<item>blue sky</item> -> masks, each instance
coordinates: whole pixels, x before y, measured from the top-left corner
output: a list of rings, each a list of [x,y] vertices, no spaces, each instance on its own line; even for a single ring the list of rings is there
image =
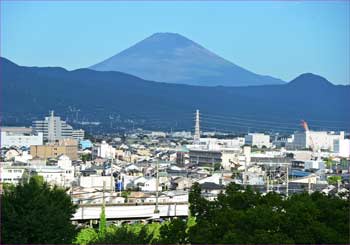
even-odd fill
[[[349,15],[350,5],[349,1],[292,1],[240,2],[236,1],[214,2],[167,2],[163,1],[149,2],[125,2],[109,1],[103,2],[81,1],[73,2],[63,1],[59,2],[39,1],[33,2],[1,1],[1,55],[19,64],[29,66],[58,66],[73,69],[89,66],[113,55],[156,32],[176,32],[189,38],[221,56],[253,72],[274,76],[288,81],[305,72],[312,72],[323,76],[337,84],[348,84],[350,80],[350,43],[350,19]]]

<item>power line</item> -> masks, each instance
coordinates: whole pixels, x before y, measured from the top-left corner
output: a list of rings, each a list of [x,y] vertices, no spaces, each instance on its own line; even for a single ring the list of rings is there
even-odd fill
[[[288,122],[271,121],[254,119],[248,119],[240,117],[232,116],[225,116],[209,114],[204,114],[203,117],[204,118],[216,119],[219,120],[218,118],[222,119],[240,121],[254,122],[266,124],[276,124],[281,125],[279,124],[288,125],[299,125],[300,123],[300,121],[294,123]],[[326,125],[315,124],[311,125],[314,127],[327,128],[335,129],[336,128],[344,128],[346,127],[331,126],[328,124]],[[308,120],[306,121],[310,121],[312,120]]]

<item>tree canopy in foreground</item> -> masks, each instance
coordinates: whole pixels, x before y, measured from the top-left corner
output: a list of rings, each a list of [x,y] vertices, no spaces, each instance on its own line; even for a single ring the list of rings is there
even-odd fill
[[[261,194],[249,188],[243,190],[241,186],[234,184],[228,185],[224,193],[219,194],[215,201],[209,201],[202,197],[199,184],[195,183],[191,189],[189,196],[191,216],[187,219],[175,219],[161,223],[139,224],[116,226],[112,225],[106,226],[105,214],[102,208],[100,229],[87,228],[81,230],[76,236],[76,228],[69,220],[76,210],[76,206],[72,204],[71,199],[64,189],[49,186],[38,177],[30,179],[27,183],[6,187],[1,198],[1,213],[2,243],[37,243],[58,243],[65,244],[73,242],[79,244],[103,243],[112,244],[204,244],[273,244],[285,243],[296,244],[349,244],[349,219],[350,205],[349,200],[345,200],[335,196],[328,196],[318,192],[311,194],[305,193],[293,195],[287,198],[276,193]]]
[[[1,197],[1,233],[2,243],[11,244],[36,244],[40,243],[45,244],[64,244],[71,243],[76,234],[76,229],[70,219],[76,210],[76,206],[72,204],[71,199],[64,189],[57,187],[51,187],[47,184],[38,176],[31,178],[28,183],[20,184],[16,186],[10,186],[4,189],[4,192]]]

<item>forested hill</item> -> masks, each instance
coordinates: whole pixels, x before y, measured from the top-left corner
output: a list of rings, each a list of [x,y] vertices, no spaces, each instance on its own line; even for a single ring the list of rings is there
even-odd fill
[[[318,125],[328,129],[349,128],[347,123],[350,119],[349,108],[350,86],[334,85],[322,77],[312,74],[303,74],[286,84],[278,85],[251,86],[241,87],[225,87],[221,86],[211,87],[172,84],[147,81],[128,74],[117,72],[105,72],[82,69],[70,71],[57,67],[26,67],[17,65],[6,59],[1,58],[0,63],[1,89],[2,93],[1,100],[2,119],[4,124],[25,124],[30,125],[32,120],[44,117],[51,110],[55,110],[56,114],[69,121],[77,120],[94,121],[100,121],[102,130],[108,131],[120,126],[127,127],[140,127],[156,129],[189,129],[193,128],[194,110],[199,109],[202,116],[201,124],[203,130],[237,130],[246,132],[248,128],[262,130],[269,128],[284,130],[299,128],[300,119],[312,120]],[[260,120],[271,122],[263,125]]]

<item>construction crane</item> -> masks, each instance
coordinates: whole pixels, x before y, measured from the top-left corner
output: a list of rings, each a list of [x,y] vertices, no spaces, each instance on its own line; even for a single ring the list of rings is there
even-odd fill
[[[317,151],[316,148],[316,147],[313,140],[312,135],[310,132],[309,127],[306,121],[302,120],[301,122],[303,129],[304,127],[305,133],[306,138],[308,134],[311,149],[315,156]],[[318,154],[317,155],[317,159],[320,159],[320,155]],[[317,152],[319,153],[319,151]]]

